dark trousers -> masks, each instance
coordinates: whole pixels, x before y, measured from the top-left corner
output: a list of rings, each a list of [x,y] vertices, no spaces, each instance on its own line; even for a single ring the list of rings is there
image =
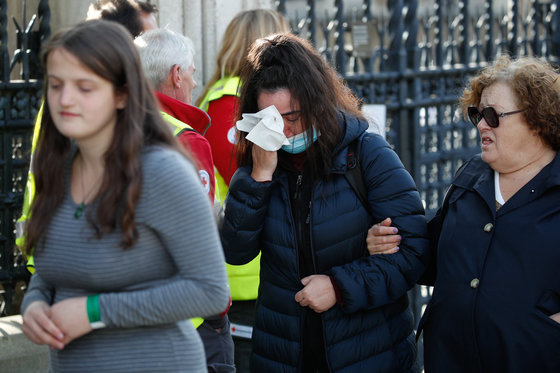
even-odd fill
[[[233,301],[230,309],[228,313],[230,319],[232,323],[252,327],[254,324],[256,300],[251,300],[249,301]],[[235,365],[238,373],[250,373],[250,361],[252,350],[252,343],[251,339],[236,336],[235,331],[232,335],[235,346]]]
[[[321,316],[310,308],[306,308],[303,329],[303,342],[302,365],[302,373],[329,373],[324,344],[323,331]]]
[[[234,345],[230,330],[230,325],[227,314],[224,318],[217,318],[205,319],[203,323],[197,329],[204,345],[208,369],[209,373],[236,373],[234,362]]]

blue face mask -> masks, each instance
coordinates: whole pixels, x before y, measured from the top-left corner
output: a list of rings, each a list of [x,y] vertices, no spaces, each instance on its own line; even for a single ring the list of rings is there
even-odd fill
[[[313,127],[313,141],[309,142],[306,130],[305,131],[292,137],[288,138],[290,145],[283,145],[282,150],[292,154],[300,154],[306,150],[317,140],[320,135]]]

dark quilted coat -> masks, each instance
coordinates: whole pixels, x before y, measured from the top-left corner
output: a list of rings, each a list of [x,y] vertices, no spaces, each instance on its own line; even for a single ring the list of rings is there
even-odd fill
[[[437,249],[437,256],[432,256],[437,263],[437,277],[432,298],[421,322],[424,328],[425,369],[427,373],[491,373],[560,372],[560,324],[549,317],[560,311],[560,154],[554,160],[517,192],[496,212],[494,172],[478,155],[471,159],[462,172],[455,178]]]
[[[344,136],[334,153],[333,166],[329,177],[324,177],[313,186],[310,221],[311,239],[317,273],[332,276],[339,288],[343,302],[322,313],[325,346],[330,372],[414,372],[418,370],[413,330],[413,318],[408,306],[407,291],[413,286],[423,270],[427,252],[426,225],[423,207],[413,180],[396,155],[381,136],[365,133],[367,123],[340,115]],[[229,264],[246,264],[262,250],[260,284],[253,340],[252,368],[254,372],[298,372],[300,365],[302,308],[293,298],[302,287],[298,270],[298,254],[288,191],[288,178],[285,170],[278,168],[271,183],[258,183],[251,178],[249,166],[239,169],[232,179],[226,204],[222,236],[226,257]],[[368,256],[365,241],[368,227],[390,216],[403,237],[399,252],[393,255]],[[361,167],[373,216],[369,215],[344,177],[347,162],[348,144],[357,137],[361,137]]]

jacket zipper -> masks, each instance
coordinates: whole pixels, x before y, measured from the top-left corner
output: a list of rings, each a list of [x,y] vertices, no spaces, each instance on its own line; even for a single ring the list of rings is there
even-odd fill
[[[314,273],[317,274],[317,270],[315,260],[315,253],[313,249],[314,245],[313,244],[313,240],[311,218],[312,205],[314,190],[312,187],[310,202],[309,200],[309,209],[308,214],[305,222],[309,225],[308,230],[309,228],[310,245],[312,250],[311,254]],[[320,316],[322,327],[323,345],[325,353],[325,359],[327,366],[329,372],[333,372],[331,367],[327,348],[325,332],[325,324],[323,314],[321,312]]]
[[[299,268],[299,248],[297,240],[297,233],[296,223],[293,217],[292,210],[293,212],[293,207],[291,202],[289,186],[288,185],[287,193],[288,195],[287,202],[288,200],[290,219],[293,231],[296,235],[294,238],[294,242],[296,251],[296,263],[297,277],[300,278],[301,274]],[[298,364],[297,370],[299,371],[302,367],[303,357],[303,335],[304,331],[301,327],[300,334],[300,344]],[[302,176],[301,172],[298,176],[296,183],[296,190],[294,194],[294,198],[299,196],[299,190],[302,183]],[[306,314],[304,314],[300,317],[300,325],[305,324],[302,316]]]

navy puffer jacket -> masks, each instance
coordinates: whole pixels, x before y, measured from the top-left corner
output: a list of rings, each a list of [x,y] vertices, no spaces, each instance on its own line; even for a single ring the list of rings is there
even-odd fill
[[[417,372],[412,312],[408,308],[407,291],[413,286],[423,270],[427,252],[426,225],[423,207],[413,179],[403,166],[398,157],[381,136],[366,133],[367,123],[341,115],[340,122],[344,134],[343,139],[335,151],[331,175],[322,178],[313,187],[310,226],[316,273],[332,276],[340,291],[342,303],[321,314],[323,323],[325,347],[330,372]],[[251,167],[241,167],[232,178],[226,205],[222,236],[227,262],[236,265],[247,263],[262,251],[259,293],[253,339],[252,368],[254,372],[300,372],[303,308],[294,300],[295,294],[302,289],[298,267],[298,252],[289,196],[288,176],[285,170],[277,168],[271,183],[260,183],[251,179]],[[391,217],[403,238],[398,253],[391,255],[367,255],[366,238],[368,228],[387,217]],[[368,214],[344,176],[347,165],[348,143],[361,136],[361,166],[373,217]]]

